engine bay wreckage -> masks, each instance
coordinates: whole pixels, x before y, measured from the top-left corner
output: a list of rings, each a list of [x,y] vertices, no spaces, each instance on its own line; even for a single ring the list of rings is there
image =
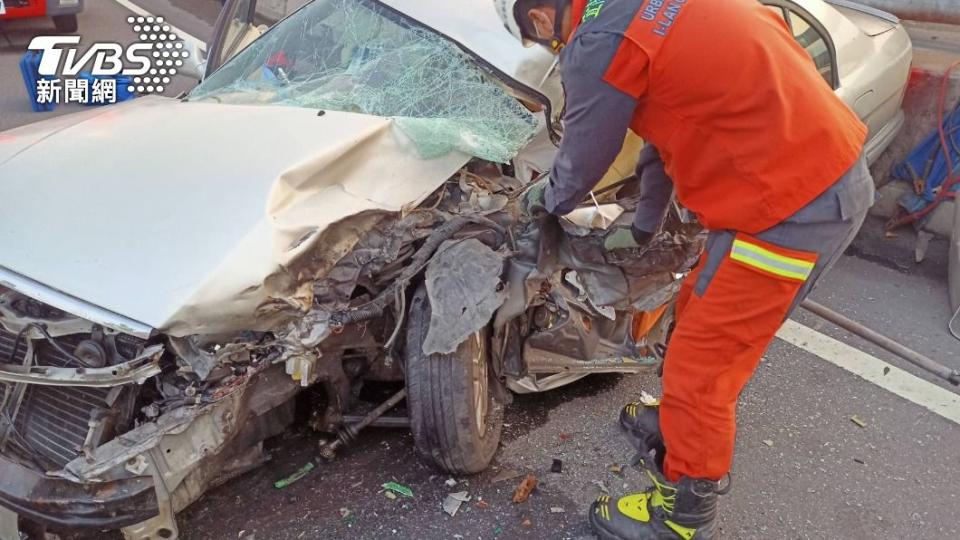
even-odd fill
[[[567,221],[522,222],[515,211],[522,184],[485,163],[475,160],[410,211],[366,210],[327,226],[295,261],[260,285],[272,292],[258,307],[262,328],[180,336],[168,332],[139,336],[79,318],[8,287],[0,293],[0,379],[3,383],[0,503],[22,516],[57,526],[124,527],[128,537],[144,538],[162,530],[175,531],[174,514],[198,498],[205,490],[264,462],[262,440],[280,434],[294,421],[294,394],[315,384],[324,390],[326,405],[315,413],[314,425],[328,433],[340,432],[364,381],[403,381],[410,347],[422,347],[424,355],[449,355],[476,333],[489,340],[489,394],[496,407],[508,403],[507,390],[545,390],[591,373],[639,371],[649,336],[634,336],[638,317],[668,304],[678,290],[678,277],[697,260],[703,239],[696,225],[672,222],[647,251],[608,261],[602,249],[602,231]],[[404,326],[419,287],[425,293],[431,312],[422,344],[411,344]],[[616,205],[587,206],[570,217],[586,225],[631,203],[621,198]]]
[[[706,235],[674,205],[649,248],[605,253],[601,240],[611,227],[629,224],[640,193],[635,177],[602,186],[570,216],[530,221],[519,214],[520,199],[530,182],[534,148],[549,140],[533,99],[477,66],[461,49],[417,27],[377,23],[382,42],[355,31],[363,49],[343,47],[336,68],[299,82],[293,68],[279,81],[248,77],[270,63],[295,14],[257,40],[182,100],[149,98],[18,128],[0,140],[0,199],[11,201],[0,223],[0,502],[0,537],[21,519],[55,527],[120,528],[128,539],[177,538],[176,514],[212,487],[265,462],[264,440],[282,433],[295,422],[295,396],[306,390],[320,396],[309,425],[335,438],[322,451],[327,456],[403,397],[418,454],[449,473],[476,473],[488,465],[498,445],[503,411],[513,392],[547,391],[593,373],[633,373],[654,367],[670,328],[672,303],[682,277],[699,258]],[[89,170],[132,168],[159,140],[177,157],[155,182],[118,181],[91,191],[91,179],[51,180],[82,156]],[[340,0],[307,4],[297,33],[318,31],[315,22],[378,3]],[[405,390],[358,421],[359,391],[370,382],[402,383]],[[381,111],[368,100],[373,86],[391,89],[403,82],[407,102]],[[95,191],[104,210],[73,221],[69,210]],[[434,56],[418,75],[396,67],[426,51]],[[123,155],[98,153],[106,137],[123,142]],[[187,131],[218,146],[200,147],[177,135]],[[369,14],[355,13],[351,24],[370,27]],[[142,125],[156,125],[155,135],[143,137]],[[428,67],[457,75],[440,79]],[[44,189],[43,205],[28,197]],[[418,47],[417,55],[402,54],[407,45]],[[352,91],[346,80],[364,82]]]

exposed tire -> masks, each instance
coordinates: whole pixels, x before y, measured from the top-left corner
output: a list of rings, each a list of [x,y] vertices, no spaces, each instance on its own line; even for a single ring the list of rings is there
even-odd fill
[[[485,328],[469,338],[452,354],[423,355],[422,348],[429,327],[430,307],[425,287],[421,286],[414,295],[408,316],[406,350],[406,367],[407,403],[415,445],[422,458],[443,470],[453,474],[471,474],[480,472],[488,466],[498,448],[503,420],[503,406],[494,399],[490,389],[488,333]]]
[[[78,19],[76,14],[70,15],[61,15],[52,17],[55,27],[59,33],[75,33],[78,29]]]

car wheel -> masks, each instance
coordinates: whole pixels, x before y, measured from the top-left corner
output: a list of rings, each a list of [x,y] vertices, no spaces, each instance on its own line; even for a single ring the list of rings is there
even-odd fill
[[[60,33],[75,33],[78,29],[78,21],[76,13],[71,15],[61,15],[52,17],[55,27]]]
[[[406,368],[407,402],[413,436],[418,453],[427,461],[445,471],[454,474],[471,474],[480,472],[488,466],[498,448],[503,420],[503,406],[493,398],[490,386],[488,332],[484,329],[472,335],[451,354],[423,354],[422,347],[430,323],[430,306],[425,287],[421,286],[414,295],[408,318],[406,349]]]

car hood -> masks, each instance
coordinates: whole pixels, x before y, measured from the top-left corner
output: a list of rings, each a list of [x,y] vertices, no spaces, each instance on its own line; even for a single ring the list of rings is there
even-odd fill
[[[70,297],[174,335],[270,329],[283,315],[276,307],[310,303],[309,278],[330,265],[366,225],[383,212],[396,212],[417,205],[469,159],[457,152],[432,160],[420,160],[390,119],[365,115],[294,108],[191,103],[165,98],[141,98],[132,102],[45,121],[0,134],[0,267]]]

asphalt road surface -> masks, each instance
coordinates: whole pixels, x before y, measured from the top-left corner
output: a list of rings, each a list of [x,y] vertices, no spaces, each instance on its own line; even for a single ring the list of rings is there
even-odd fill
[[[625,466],[631,452],[614,423],[618,408],[644,391],[657,394],[659,381],[654,375],[592,377],[566,388],[541,395],[520,396],[508,411],[504,439],[493,467],[481,475],[453,480],[418,462],[408,432],[369,429],[333,463],[321,463],[305,478],[281,491],[272,484],[317,457],[317,436],[302,427],[269,444],[273,461],[210,492],[179,516],[183,539],[454,538],[591,538],[583,512],[603,489],[615,495],[645,486],[641,473]],[[732,492],[721,500],[721,529],[723,538],[960,538],[958,464],[960,403],[945,399],[938,415],[920,404],[943,385],[882,351],[801,311],[793,318],[809,328],[860,349],[892,367],[890,382],[871,383],[839,366],[853,357],[849,351],[824,352],[800,339],[799,347],[777,339],[742,396]],[[869,222],[855,246],[814,293],[815,299],[954,367],[960,369],[960,343],[946,332],[948,314],[943,244],[934,242],[927,261],[920,265],[890,255],[892,248],[910,254],[910,238],[883,239],[877,222]],[[54,113],[31,114],[16,65],[31,35],[52,32],[48,21],[0,25],[0,130],[77,110],[63,106]],[[220,3],[215,0],[135,0],[137,4],[201,39],[207,39]],[[84,40],[128,40],[127,9],[113,0],[89,0],[79,23]],[[520,473],[534,473],[541,485],[525,504],[513,504],[510,499]],[[440,509],[444,496],[466,490],[471,498],[453,518]],[[387,498],[380,485],[391,480],[411,487],[414,497]],[[59,531],[64,538],[120,538],[117,533]],[[898,367],[919,375],[908,391],[897,377]],[[167,93],[171,95],[190,88],[193,83],[180,77]],[[554,459],[562,460],[562,472],[549,472]]]

